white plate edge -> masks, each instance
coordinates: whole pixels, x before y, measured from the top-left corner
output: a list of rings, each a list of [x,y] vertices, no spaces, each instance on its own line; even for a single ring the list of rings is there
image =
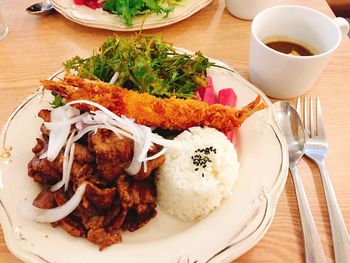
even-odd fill
[[[56,0],[51,0],[52,3],[56,11],[58,12],[69,20],[73,22],[77,23],[81,25],[95,28],[104,29],[122,32],[130,32],[137,31],[141,30],[140,25],[133,26],[129,27],[122,27],[117,25],[96,22],[91,21],[87,20],[82,20],[72,15],[70,9],[65,7],[61,6],[54,1]],[[156,22],[149,24],[145,23],[142,28],[142,30],[154,29],[171,25],[186,19],[198,12],[202,9],[214,1],[212,0],[204,0],[199,3],[191,9],[190,9],[185,13],[178,17],[170,20],[164,20],[164,22]]]

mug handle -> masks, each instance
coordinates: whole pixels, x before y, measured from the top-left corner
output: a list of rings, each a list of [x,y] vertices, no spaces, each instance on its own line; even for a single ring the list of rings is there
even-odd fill
[[[340,30],[342,35],[342,39],[343,38],[348,35],[349,29],[349,24],[347,20],[341,17],[337,17],[333,19],[334,22]]]

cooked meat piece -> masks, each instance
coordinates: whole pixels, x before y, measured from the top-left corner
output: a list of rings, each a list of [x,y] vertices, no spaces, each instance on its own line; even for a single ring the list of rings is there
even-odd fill
[[[76,220],[73,219],[75,218],[74,213],[53,224],[53,226],[61,225],[65,231],[69,233],[71,235],[77,237],[81,237],[86,235],[86,232],[82,224]],[[67,192],[63,192],[61,188],[60,190],[53,192],[53,195],[54,199],[58,206],[65,204],[70,197]]]
[[[147,93],[140,93],[103,82],[86,80],[82,79],[78,77],[66,76],[64,80],[60,82],[46,80],[42,81],[44,88],[57,93],[68,101],[68,102],[81,99],[93,101],[102,105],[112,111],[119,116],[122,115],[135,119],[136,122],[150,127],[153,126],[171,130],[184,130],[194,126],[206,126],[215,128],[223,132],[230,131],[239,126],[250,116],[257,111],[266,107],[259,96],[249,104],[239,110],[238,109],[218,104],[209,105],[204,102],[191,99],[186,100],[173,98],[163,99],[159,98]],[[73,106],[85,111],[90,110],[95,108],[90,106],[81,104]]]
[[[49,187],[45,187],[34,200],[33,203],[33,205],[39,208],[46,209],[50,209],[57,206],[54,196],[53,191],[52,193]]]
[[[32,148],[32,152],[34,153],[36,157],[40,157],[40,155],[46,151],[47,146],[46,142],[38,138],[36,138],[37,144]]]
[[[83,218],[83,222],[82,220],[84,226],[87,230],[94,229],[99,229],[103,227],[104,217],[102,216],[92,216],[91,218],[87,219],[88,218]]]
[[[138,214],[136,210],[131,208],[128,212],[122,227],[123,230],[127,230],[131,232],[135,231],[140,228],[146,224],[153,218],[156,216],[157,212],[155,209],[155,203],[151,204],[148,204],[147,209],[142,214]]]
[[[158,158],[153,160],[147,161],[147,169],[145,173],[144,169],[144,165],[143,164],[139,172],[133,177],[137,180],[143,180],[150,176],[150,175],[154,170],[162,165],[165,160],[165,158],[163,155],[159,157]]]
[[[145,180],[141,181],[133,181],[132,185],[128,191],[132,193],[132,202],[133,200],[132,208],[128,210],[128,212],[124,222],[123,221],[122,229],[131,231],[132,232],[140,228],[151,220],[157,214],[156,209],[155,199],[156,195],[156,191],[155,186],[152,180]]]
[[[109,208],[112,204],[116,193],[116,188],[109,188],[101,189],[97,187],[90,183],[89,182],[86,186],[85,195],[96,207],[100,208],[105,209]]]
[[[71,168],[70,176],[70,180],[74,185],[78,186],[92,176],[94,171],[94,168],[91,163],[86,163],[82,165],[82,164],[76,161],[74,161]],[[63,157],[64,159],[63,151],[65,150],[61,150],[61,151],[54,161],[50,163],[53,168],[61,173],[63,172]]]
[[[100,216],[102,215],[95,207],[91,205],[89,200],[84,196],[82,201],[80,204],[72,213],[74,216],[80,218],[83,224],[89,221],[92,217],[96,216]]]
[[[63,229],[71,235],[75,237],[81,237],[86,235],[84,227],[79,223],[73,220],[68,216],[63,219],[59,221],[59,223],[63,228]]]
[[[57,156],[54,161],[50,162],[51,166],[55,168],[55,169],[61,173],[62,173],[63,169],[64,152],[64,148],[62,149],[61,150]]]
[[[133,143],[130,139],[122,138],[117,137],[113,132],[105,129],[100,129],[94,134],[89,134],[89,149],[95,153],[96,157],[97,170],[98,170],[100,176],[109,181],[113,181],[117,176],[120,173],[129,166],[133,155]]]
[[[89,178],[89,182],[90,182],[97,186],[97,187],[104,188],[108,187],[110,184],[110,182],[109,182],[103,178],[98,175],[97,173],[93,173]]]
[[[87,163],[81,166],[81,165],[76,162],[73,162],[73,163],[70,176],[71,177],[70,181],[74,184],[74,189],[78,188],[78,186],[89,179],[93,176],[94,170],[93,166],[89,163]]]
[[[89,241],[95,244],[99,245],[99,247],[100,251],[109,246],[116,243],[120,243],[122,240],[122,238],[118,231],[105,232],[107,231],[103,228],[101,228],[99,229],[91,229],[88,231],[87,238]]]
[[[48,136],[50,135],[50,130],[44,125],[46,124],[42,124],[40,127],[40,131],[41,131],[43,135]]]
[[[119,196],[122,208],[128,208],[132,207],[133,203],[134,203],[132,191],[131,193],[130,189],[131,185],[126,175],[123,174],[118,177],[116,182],[116,186]]]
[[[79,170],[81,166],[81,164],[89,163],[94,161],[94,157],[92,153],[89,151],[87,147],[78,143],[75,143],[74,159],[73,166],[75,165],[75,175],[77,175]],[[63,164],[65,147],[63,147],[59,153],[56,158],[52,163],[53,167],[61,172],[63,171]]]
[[[52,167],[50,162],[45,158],[46,159],[39,159],[35,157],[29,162],[28,167],[28,175],[34,179],[34,181],[44,184],[48,184],[51,185],[56,183],[60,180],[61,180],[62,176],[59,172]]]
[[[156,191],[156,190],[153,184],[149,182],[145,181],[134,181],[132,186],[130,190],[132,194],[133,200],[133,204],[138,212],[138,214],[142,214],[143,213],[142,209],[142,204],[151,204],[155,203]],[[141,206],[138,210],[137,207],[139,206]]]
[[[125,220],[128,210],[128,209],[123,208],[125,209],[120,210],[116,217],[113,218],[113,221],[110,222],[109,225],[108,229],[112,229],[116,230],[120,229]],[[106,227],[106,222],[105,225]]]
[[[112,205],[108,210],[105,216],[104,217],[104,222],[103,224],[105,228],[109,226],[112,222],[112,221],[116,219],[119,214],[121,210],[121,206],[120,203],[119,198],[115,198]]]
[[[44,122],[50,122],[51,120],[51,110],[46,109],[42,109],[38,114],[38,116],[44,120]],[[45,123],[43,123],[40,128],[40,132],[41,131],[43,135],[48,136],[49,136],[50,132],[50,130],[43,124]]]
[[[74,161],[76,161],[80,163],[81,164],[93,162],[95,159],[93,155],[88,149],[89,148],[79,143],[75,143],[74,157]]]
[[[124,175],[120,175],[117,180],[116,184],[120,199],[121,205],[124,209],[128,209],[125,220],[122,223],[122,228],[130,231],[134,231],[144,225],[154,217],[157,213],[155,209],[156,206],[155,201],[156,192],[155,187],[151,180],[144,181],[139,181],[133,180],[133,177]]]
[[[138,215],[140,215],[147,214],[151,206],[152,208],[153,204],[154,203],[147,204],[149,203],[142,203],[138,204],[135,204],[133,208]]]
[[[41,109],[38,114],[38,116],[46,122],[50,122],[51,120],[51,110],[45,109]]]
[[[63,192],[61,188],[60,190],[58,190],[54,192],[53,191],[54,198],[58,206],[60,206],[66,203],[68,199]]]
[[[143,204],[150,203],[154,203],[155,201],[156,192],[154,184],[150,181],[144,181],[146,180],[140,181],[132,180],[133,178],[132,176],[120,175],[117,180],[116,185],[122,208],[129,208]]]

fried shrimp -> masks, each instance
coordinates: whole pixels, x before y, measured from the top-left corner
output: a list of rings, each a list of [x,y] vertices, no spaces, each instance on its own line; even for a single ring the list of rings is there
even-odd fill
[[[208,105],[207,103],[190,99],[181,99],[171,98],[161,99],[147,93],[140,93],[113,85],[102,82],[87,80],[78,77],[66,76],[63,81],[58,82],[46,80],[42,81],[44,88],[51,91],[54,94],[58,94],[68,102],[75,100],[89,100],[104,106],[118,115],[124,115],[129,118],[133,118],[137,123],[148,126],[153,126],[165,129],[174,130],[184,130],[194,126],[206,126],[218,129],[223,132],[229,131],[240,126],[245,120],[255,112],[266,107],[259,97],[241,109],[233,108],[219,104]],[[84,111],[96,109],[92,106],[80,104],[74,106]]]

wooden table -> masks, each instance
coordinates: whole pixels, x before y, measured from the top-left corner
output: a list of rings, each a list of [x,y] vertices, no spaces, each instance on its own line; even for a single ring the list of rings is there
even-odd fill
[[[12,0],[10,1],[0,1],[0,9],[4,19],[9,27],[9,34],[5,40],[0,42],[0,125],[2,126],[15,107],[39,85],[39,80],[44,79],[61,67],[63,61],[75,55],[88,56],[92,50],[97,48],[107,36],[112,35],[111,31],[89,28],[70,22],[58,13],[42,17],[30,16],[24,11],[27,6],[36,1]],[[329,147],[329,156],[326,164],[349,230],[350,228],[350,108],[350,41],[346,38],[334,55],[318,80],[307,95],[321,97]],[[166,40],[190,50],[200,50],[208,56],[224,61],[232,66],[244,77],[248,78],[248,57],[250,26],[251,22],[237,19],[227,12],[224,0],[216,0],[207,7],[188,19],[168,27],[146,31],[152,34],[162,34]],[[304,257],[303,241],[298,210],[292,182],[288,177],[285,189],[281,196],[273,223],[264,238],[250,251],[235,261],[237,262],[302,262]],[[321,179],[314,164],[304,159],[300,164],[300,168],[307,193],[325,251],[330,262],[333,262],[333,255],[330,228]],[[300,4],[317,9],[331,16],[332,13],[325,0],[286,0],[277,2]],[[0,262],[12,263],[19,262],[7,249],[2,232],[0,236]]]

